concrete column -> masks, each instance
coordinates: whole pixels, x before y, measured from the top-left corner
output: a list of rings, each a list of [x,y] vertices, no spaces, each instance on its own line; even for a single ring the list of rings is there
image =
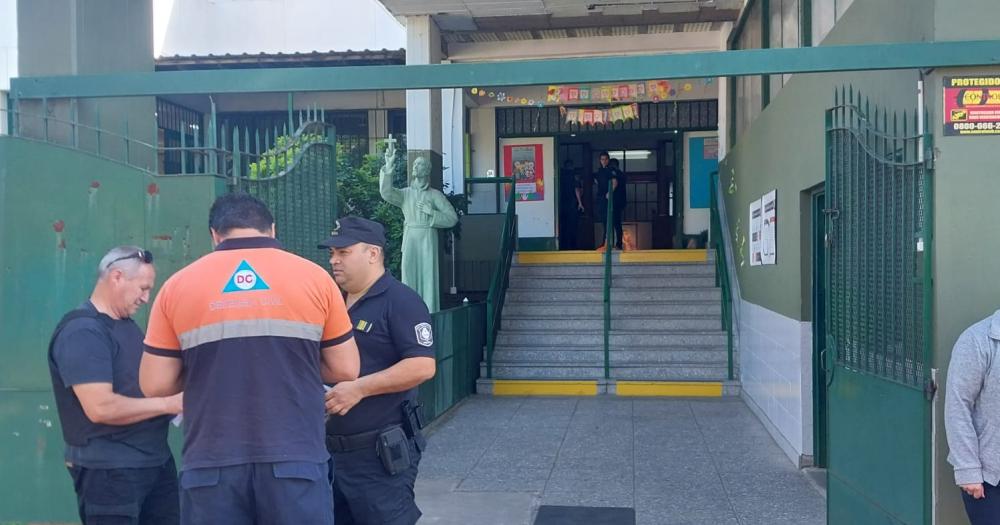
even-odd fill
[[[718,136],[719,150],[718,154],[720,162],[724,159],[728,152],[729,132],[729,122],[730,114],[729,99],[730,79],[727,77],[721,77],[717,78],[718,108],[717,116],[718,120]],[[721,37],[719,44],[719,50],[724,52],[727,48],[727,40],[733,28],[732,22],[724,22],[719,33]]]
[[[406,90],[408,166],[412,166],[413,161],[418,155],[429,159],[431,166],[431,186],[440,189],[442,181],[441,89],[429,90]],[[406,17],[407,44],[406,65],[438,64],[442,58],[440,31],[429,15]]]
[[[446,193],[464,194],[465,149],[464,145],[466,108],[464,102],[463,91],[459,89],[442,90],[442,150],[444,171],[443,172],[443,182],[448,184]]]
[[[153,48],[153,21],[152,0],[19,0],[17,4],[18,73],[22,76],[105,74],[128,72],[150,72],[154,71]],[[129,98],[80,99],[75,109],[67,98],[46,103],[48,115],[70,121],[75,111],[82,123],[93,126],[98,125],[103,130],[127,134],[132,138],[151,144],[157,144],[157,129],[155,119],[155,97],[133,97]],[[133,148],[129,155],[131,164],[156,169],[156,153],[148,149]],[[105,140],[101,155],[122,159],[124,151],[120,141]],[[61,126],[59,130],[50,130],[50,140],[69,142],[70,136],[67,126]],[[80,131],[80,148],[93,149],[95,140],[91,133]],[[34,113],[43,111],[41,101],[27,101],[21,109]]]

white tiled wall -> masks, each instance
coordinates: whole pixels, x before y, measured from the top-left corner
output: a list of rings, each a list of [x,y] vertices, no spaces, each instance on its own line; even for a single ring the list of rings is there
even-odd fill
[[[801,464],[802,456],[812,456],[812,324],[789,318],[748,301],[741,301],[739,350],[740,360],[740,376],[743,394],[787,455],[797,464]]]

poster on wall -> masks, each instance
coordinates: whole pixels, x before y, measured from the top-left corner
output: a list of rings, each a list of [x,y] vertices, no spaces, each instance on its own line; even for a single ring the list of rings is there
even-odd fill
[[[762,216],[761,200],[757,199],[750,203],[749,223],[750,235],[750,262],[751,266],[758,266],[762,264],[761,244]]]
[[[772,190],[761,198],[762,218],[761,255],[761,263],[765,265],[771,265],[776,264],[776,250],[777,246],[776,227],[777,220],[776,209],[776,190]]]
[[[953,77],[944,77],[944,95],[943,99],[944,109],[944,135],[957,136],[986,135],[1000,135],[1000,75],[972,75]]]
[[[514,192],[518,201],[543,201],[545,194],[544,179],[543,148],[542,144],[528,144],[524,145],[504,145],[504,176],[514,178]],[[510,197],[510,185],[506,185],[505,198]]]
[[[689,137],[688,152],[689,184],[688,195],[689,201],[688,205],[690,209],[708,209],[711,205],[711,192],[712,174],[718,171],[718,141],[716,137]]]

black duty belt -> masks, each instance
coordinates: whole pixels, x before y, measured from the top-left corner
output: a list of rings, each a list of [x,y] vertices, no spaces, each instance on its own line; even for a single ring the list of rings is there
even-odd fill
[[[347,452],[369,448],[374,449],[379,434],[387,429],[380,429],[372,431],[349,435],[326,435],[326,445],[329,452],[338,453]],[[390,427],[400,425],[391,425]]]

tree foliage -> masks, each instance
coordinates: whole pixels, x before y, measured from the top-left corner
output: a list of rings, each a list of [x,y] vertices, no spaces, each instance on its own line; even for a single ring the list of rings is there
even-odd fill
[[[378,144],[376,155],[364,155],[359,166],[352,163],[352,156],[345,146],[337,145],[337,182],[338,212],[340,216],[353,215],[376,221],[385,226],[387,244],[385,248],[386,266],[394,276],[400,276],[402,235],[403,231],[403,217],[401,209],[384,201],[379,193],[379,173],[384,164],[384,144]],[[397,187],[405,184],[406,162],[405,144],[398,144],[394,177],[394,183]]]

